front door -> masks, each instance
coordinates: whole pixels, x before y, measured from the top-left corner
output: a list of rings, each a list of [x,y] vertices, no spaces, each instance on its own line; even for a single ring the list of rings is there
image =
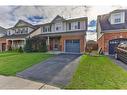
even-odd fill
[[[60,42],[58,38],[55,38],[53,41],[53,49],[54,51],[58,51],[59,49],[59,44]]]

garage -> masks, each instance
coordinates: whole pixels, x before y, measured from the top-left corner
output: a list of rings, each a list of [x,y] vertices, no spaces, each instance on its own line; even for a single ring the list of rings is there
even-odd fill
[[[115,54],[115,48],[121,43],[127,42],[127,38],[120,38],[118,39],[114,39],[109,41],[109,54]]]
[[[80,40],[65,40],[65,52],[79,53],[80,53]]]

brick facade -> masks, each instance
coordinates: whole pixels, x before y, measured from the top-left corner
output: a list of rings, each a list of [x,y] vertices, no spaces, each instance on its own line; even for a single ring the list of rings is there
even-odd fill
[[[4,51],[6,49],[5,45],[6,47],[6,39],[2,38],[0,38],[0,51]]]
[[[109,40],[120,38],[127,38],[127,32],[109,32],[111,33],[107,32],[109,33],[105,33],[98,39],[97,43],[98,41],[98,46],[101,47],[104,52],[108,52],[109,42]]]

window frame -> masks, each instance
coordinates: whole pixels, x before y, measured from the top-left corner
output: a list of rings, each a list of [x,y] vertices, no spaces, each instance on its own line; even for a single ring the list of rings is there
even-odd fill
[[[111,19],[110,17],[111,21],[111,24],[118,24],[125,23],[125,13],[123,12],[117,12],[119,13],[115,13],[111,14]]]

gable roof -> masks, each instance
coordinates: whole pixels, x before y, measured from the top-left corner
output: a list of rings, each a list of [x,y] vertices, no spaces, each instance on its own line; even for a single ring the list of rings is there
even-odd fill
[[[100,23],[101,29],[102,31],[111,30],[123,29],[127,29],[127,9],[119,9],[115,10],[109,13],[110,14],[99,15],[97,18],[98,22]],[[112,13],[117,13],[118,12],[125,12],[125,23],[117,24],[112,24],[109,22],[109,18]]]
[[[58,15],[50,22],[52,23],[53,22],[58,18],[60,18],[63,22],[65,19],[64,18],[59,15]]]
[[[6,34],[6,31],[8,31],[4,28],[0,26],[0,33]]]
[[[20,27],[18,28],[23,27],[27,26],[32,28],[35,29],[34,25],[31,24],[25,21],[20,19],[15,25],[14,27],[8,28],[11,29],[17,28]],[[19,24],[22,23],[25,25],[18,26],[18,24]]]
[[[61,18],[63,22],[64,21],[72,21],[85,19],[86,20],[86,24],[88,19],[89,18],[85,17],[74,18],[70,18],[66,19],[59,15],[57,15],[52,21],[47,23],[34,25],[35,27],[39,27],[44,25],[48,25],[54,22],[57,18]]]

